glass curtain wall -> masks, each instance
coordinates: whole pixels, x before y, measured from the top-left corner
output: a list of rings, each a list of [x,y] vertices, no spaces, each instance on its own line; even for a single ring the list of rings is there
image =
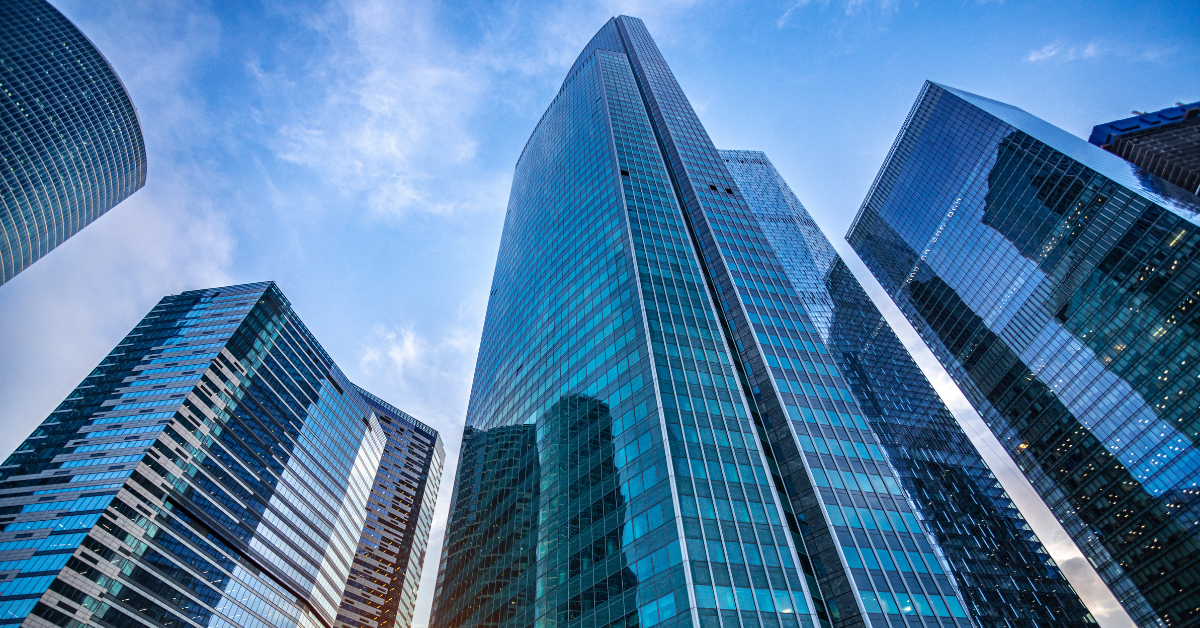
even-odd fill
[[[1200,626],[1200,509],[1200,411],[1196,301],[1200,294],[1200,229],[1196,229],[1200,198],[1013,106],[927,82],[847,238],[937,356],[1139,626]]]

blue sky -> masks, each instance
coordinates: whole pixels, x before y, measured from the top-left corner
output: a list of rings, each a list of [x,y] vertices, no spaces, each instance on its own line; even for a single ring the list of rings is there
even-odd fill
[[[1200,98],[1200,8],[1188,2],[903,2],[872,0],[745,2],[662,1],[443,3],[370,0],[206,2],[187,0],[52,0],[100,48],[121,76],[138,109],[149,153],[149,179],[145,188],[0,289],[0,420],[0,447],[6,455],[45,417],[161,296],[190,289],[272,279],[352,380],[442,431],[448,447],[447,476],[454,468],[513,165],[521,148],[579,50],[608,17],[624,12],[644,19],[719,148],[764,149],[876,298],[883,296],[843,242],[843,234],[926,78],[1016,105],[1085,138],[1091,125]],[[887,301],[884,308],[1008,488],[1105,627],[1131,625],[930,356]],[[425,627],[450,491],[444,481],[414,626]]]

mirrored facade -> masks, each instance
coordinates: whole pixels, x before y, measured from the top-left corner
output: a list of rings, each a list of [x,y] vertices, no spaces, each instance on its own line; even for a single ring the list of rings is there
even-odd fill
[[[640,20],[624,16],[608,21],[581,53],[518,159],[486,317],[431,620],[432,627],[529,626],[641,627],[686,625],[759,627],[897,625],[970,626],[968,610],[918,511],[910,504],[817,326],[829,324],[833,310],[808,312],[749,205]],[[860,555],[852,539],[863,512],[882,540]],[[819,431],[841,454],[806,456],[801,440]],[[901,584],[865,587],[866,565],[885,566]],[[771,368],[786,358],[791,378],[775,379]]]
[[[1141,626],[1200,626],[1200,500],[1199,411],[1195,301],[1200,295],[1198,197],[1012,106],[927,82],[852,227],[848,240],[919,332],[1133,618]]]
[[[4,283],[142,187],[146,182],[147,156],[135,108],[111,65],[81,32],[45,0],[11,0],[0,4],[0,165],[0,284]]]
[[[161,627],[334,628],[364,523],[374,480],[389,441],[378,408],[350,383],[308,331],[273,282],[185,292],[164,298],[0,467],[0,624],[100,628]]]
[[[727,167],[735,178],[767,240],[784,268],[786,277],[809,312],[821,338],[863,412],[864,417],[939,553],[943,556],[971,614],[982,626],[1095,625],[1086,609],[943,402],[851,272],[764,153],[753,151],[720,151]],[[860,590],[894,594],[923,593],[917,582],[928,578],[897,560],[895,570],[875,560],[872,551],[882,557],[895,542],[878,510],[867,512],[851,499],[840,505],[846,525],[835,528]],[[810,422],[795,427],[805,455],[816,465],[823,459],[858,465],[880,451],[873,443],[851,443],[829,428]],[[780,390],[793,389],[812,379],[814,368],[793,369],[797,362],[774,356],[767,358]]]

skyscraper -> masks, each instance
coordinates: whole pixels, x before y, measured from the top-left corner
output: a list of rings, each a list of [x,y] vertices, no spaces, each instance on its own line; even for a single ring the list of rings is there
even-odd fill
[[[1137,166],[1193,193],[1200,193],[1200,101],[1135,116],[1095,126],[1089,138],[1089,142],[1131,162]]]
[[[605,24],[578,57],[517,161],[474,380],[431,622],[436,628],[582,625],[597,628],[699,626],[972,626],[946,562],[904,492],[832,355],[730,170],[713,145],[640,19],[621,16]],[[1036,609],[1039,618],[1080,622],[1060,605]],[[808,456],[802,442],[823,448]],[[782,363],[786,378],[771,375]]]
[[[1195,301],[1200,294],[1198,197],[1010,105],[927,82],[851,227],[848,240],[934,352],[1139,626],[1200,626],[1200,448],[1195,444],[1200,428],[1200,370]]]
[[[983,626],[1035,625],[1054,616],[1060,625],[1090,625],[1086,609],[955,419],[854,276],[764,153],[752,151],[719,151],[771,248],[776,252],[790,282],[848,385],[927,531],[936,539],[973,617]],[[842,540],[844,554],[854,556],[856,542],[865,557],[872,544],[883,548],[871,518],[843,508],[851,531]],[[840,453],[829,429],[810,424],[795,427],[807,456]],[[780,390],[792,388],[805,374],[788,372],[785,360],[768,358],[774,371]],[[857,579],[877,575],[865,567],[851,569]],[[853,465],[855,454],[844,452]]]
[[[146,180],[146,151],[134,106],[112,67],[80,31],[45,0],[13,0],[0,4],[0,103],[0,144],[4,147],[0,172],[0,284],[4,283],[142,187]]]
[[[425,424],[356,386],[356,391],[378,418],[387,440],[367,504],[367,515],[338,616],[337,628],[406,628],[411,625],[445,454],[440,434]]]
[[[301,322],[277,287],[270,282],[188,292],[164,298],[0,467],[0,624],[39,626],[125,628],[137,626],[284,627],[334,628],[360,538],[375,522],[364,518],[388,508],[371,502],[372,486],[385,451],[395,449],[384,426],[391,417],[349,382]]]

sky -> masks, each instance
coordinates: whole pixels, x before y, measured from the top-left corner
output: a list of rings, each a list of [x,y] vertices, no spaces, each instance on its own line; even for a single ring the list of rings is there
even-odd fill
[[[519,152],[578,52],[609,17],[623,13],[643,18],[718,148],[765,150],[891,321],[1104,628],[1126,628],[1131,622],[926,348],[844,242],[844,234],[926,79],[1016,105],[1083,138],[1093,125],[1200,99],[1200,5],[1187,2],[784,0],[753,3],[662,0],[452,2],[361,0],[108,0],[51,0],[94,42],[120,75],[138,110],[150,160],[146,187],[0,288],[0,453],[9,454],[162,296],[192,289],[275,279],[315,336],[353,381],[440,431],[447,457],[413,628],[425,628],[485,309],[513,170]]]

